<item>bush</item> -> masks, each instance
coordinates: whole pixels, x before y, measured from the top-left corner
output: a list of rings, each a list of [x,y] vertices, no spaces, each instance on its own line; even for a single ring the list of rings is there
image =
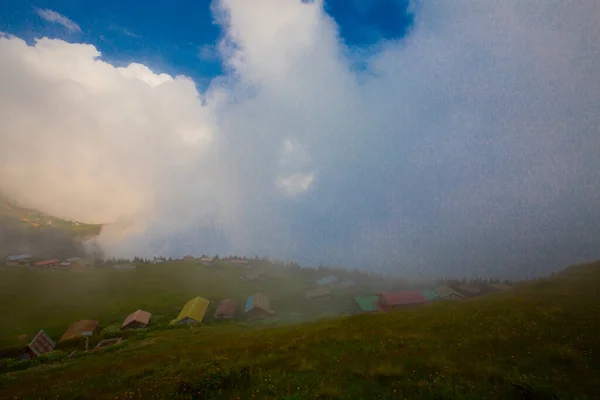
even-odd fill
[[[24,360],[11,358],[0,358],[0,372],[7,372],[27,369],[35,364],[35,360],[29,359]]]
[[[119,325],[113,324],[115,325],[110,325],[105,328],[101,331],[100,335],[102,339],[108,339],[120,337],[122,336],[122,333]]]
[[[145,338],[148,334],[150,332],[147,328],[145,329],[138,329],[133,332],[134,333],[136,337],[141,338]]]
[[[66,358],[69,354],[71,352],[69,352],[62,350],[56,350],[45,354],[43,354],[36,359],[41,363],[45,364],[57,362],[61,361]]]
[[[165,316],[161,315],[152,315],[151,324],[152,327],[163,326],[165,326],[169,324],[169,321]]]

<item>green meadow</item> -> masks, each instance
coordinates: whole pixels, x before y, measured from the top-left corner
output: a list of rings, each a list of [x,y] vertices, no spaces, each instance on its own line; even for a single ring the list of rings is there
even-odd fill
[[[598,399],[600,389],[600,263],[573,267],[550,278],[521,284],[509,291],[461,301],[432,303],[417,309],[376,314],[331,318],[303,324],[271,327],[250,326],[239,323],[207,323],[201,326],[172,329],[155,328],[133,333],[122,343],[102,351],[83,353],[70,357],[63,350],[30,364],[28,369],[14,370],[0,374],[0,397],[26,399],[66,398],[75,399],[496,399]],[[180,273],[173,277],[148,269],[149,277],[122,277],[119,284],[109,289],[106,283],[116,279],[107,270],[104,282],[83,277],[64,278],[63,283],[81,283],[72,293],[87,307],[72,306],[63,317],[58,305],[68,305],[66,293],[42,294],[47,299],[55,298],[53,305],[37,302],[27,306],[27,310],[42,309],[36,316],[56,308],[45,320],[49,325],[55,319],[69,319],[92,316],[80,313],[85,309],[101,318],[119,320],[117,308],[126,312],[143,304],[150,309],[174,316],[170,308],[204,287],[206,297],[218,296],[221,285],[216,279],[202,284]],[[254,290],[273,291],[273,308],[280,313],[296,301],[275,283],[266,281],[246,290],[231,271],[231,290],[248,293]],[[181,287],[180,292],[153,293],[160,287]],[[291,279],[287,288],[302,289],[302,280]],[[127,294],[127,290],[142,283],[150,285]],[[39,285],[26,290],[34,298]],[[202,269],[197,269],[197,279],[202,281]],[[61,323],[48,328],[59,332]],[[20,320],[12,314],[13,324]],[[15,308],[26,303],[22,300]]]
[[[234,298],[241,307],[246,298],[256,292],[261,292],[269,296],[276,317],[266,322],[270,324],[296,323],[346,312],[352,295],[369,294],[387,287],[386,281],[361,277],[360,284],[353,289],[334,291],[328,300],[322,299],[306,300],[303,294],[308,290],[315,287],[315,279],[333,273],[328,271],[303,270],[254,260],[252,269],[220,262],[212,266],[204,266],[195,261],[156,264],[140,264],[135,271],[118,271],[110,267],[92,268],[86,271],[74,272],[67,270],[45,271],[31,271],[25,268],[10,267],[0,268],[0,348],[27,343],[22,339],[27,335],[30,339],[39,329],[43,329],[53,338],[58,340],[70,322],[82,319],[99,320],[101,327],[121,323],[126,316],[137,309],[142,309],[153,313],[153,322],[166,324],[177,315],[184,303],[191,298],[201,296],[211,301],[206,320],[210,320],[219,301],[226,298]],[[257,267],[267,273],[265,279],[247,282],[239,278]],[[339,270],[332,272],[341,278],[352,276],[347,271]]]

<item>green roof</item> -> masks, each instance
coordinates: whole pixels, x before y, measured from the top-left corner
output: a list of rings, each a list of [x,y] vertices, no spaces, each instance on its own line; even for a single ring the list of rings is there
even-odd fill
[[[428,302],[429,301],[437,300],[439,299],[439,295],[434,291],[429,289],[423,289],[425,290],[421,290],[421,292]]]
[[[359,306],[363,311],[377,311],[378,307],[374,304],[379,300],[378,296],[363,296],[361,297],[355,297],[354,299]]]

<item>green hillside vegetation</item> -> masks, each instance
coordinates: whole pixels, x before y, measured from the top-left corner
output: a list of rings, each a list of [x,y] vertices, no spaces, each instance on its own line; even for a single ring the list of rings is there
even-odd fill
[[[35,228],[42,230],[52,228],[57,229],[74,237],[82,238],[86,238],[98,235],[102,225],[80,223],[76,221],[67,221],[27,208],[21,207],[6,199],[0,194],[0,224],[12,220],[18,220],[24,227]]]
[[[13,203],[8,201],[0,194],[0,259],[4,260],[7,256],[25,253],[32,254],[35,261],[57,258],[63,259],[76,256],[83,257],[87,254],[83,241],[99,234],[101,226],[97,225],[82,224],[77,222],[63,220],[40,213],[36,211],[17,206]]]
[[[241,306],[246,298],[256,292],[262,292],[270,296],[272,309],[276,312],[276,317],[264,322],[270,324],[297,323],[340,314],[346,312],[351,298],[356,295],[368,294],[390,287],[390,283],[377,276],[358,275],[342,269],[317,270],[285,267],[268,261],[252,261],[252,269],[220,262],[212,266],[205,266],[196,261],[182,261],[173,263],[150,264],[139,263],[135,271],[117,271],[109,265],[80,272],[65,270],[36,271],[15,267],[0,268],[0,319],[3,327],[0,331],[0,348],[19,344],[18,337],[24,335],[31,337],[42,328],[52,337],[58,340],[70,322],[82,319],[96,319],[104,326],[121,323],[127,314],[139,309],[151,312],[155,323],[161,321],[166,324],[177,315],[183,304],[192,297],[201,296],[213,302],[208,311],[209,320],[220,300],[231,297]],[[350,289],[334,291],[329,300],[317,299],[309,301],[304,298],[304,292],[315,287],[315,279],[334,273],[341,278],[357,278],[358,284]],[[248,282],[241,281],[240,277],[255,270],[266,271],[265,279]]]
[[[0,398],[133,399],[311,399],[597,399],[600,392],[600,297],[600,263],[568,268],[564,273],[534,282],[523,283],[509,291],[457,302],[438,302],[416,309],[386,313],[334,318],[305,324],[276,327],[247,326],[239,323],[211,323],[195,327],[172,329],[149,329],[129,334],[126,341],[105,350],[68,357],[61,350],[36,362],[28,369],[0,374]],[[133,306],[119,289],[107,295],[127,313]],[[197,281],[177,282],[182,286],[181,301],[197,293]],[[276,298],[284,299],[285,293],[272,284],[273,298],[273,309],[289,307],[298,299],[280,305]],[[85,301],[86,296],[96,298],[103,289],[91,289],[91,284],[72,302]],[[156,291],[156,306],[171,303],[171,297]],[[206,285],[207,298],[218,294]],[[88,317],[71,309],[71,316]],[[138,291],[138,301],[149,301]],[[88,313],[103,312],[98,305]],[[56,309],[53,319],[61,313]]]

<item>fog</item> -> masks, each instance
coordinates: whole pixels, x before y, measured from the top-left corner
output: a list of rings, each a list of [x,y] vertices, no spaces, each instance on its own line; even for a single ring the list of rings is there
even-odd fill
[[[18,219],[5,217],[0,219],[0,257],[3,258],[11,255],[28,253],[29,254],[35,254],[38,260],[58,258],[63,259],[75,256],[82,256],[86,254],[86,246],[80,241],[68,235],[61,230],[50,227],[45,228],[41,230],[23,225]]]
[[[121,68],[104,61],[94,45],[42,38],[31,44],[9,34],[0,38],[0,188],[24,205],[55,216],[90,223],[107,223],[97,241],[106,255],[116,257],[179,256],[190,253],[256,255],[423,275],[518,275],[547,272],[567,264],[600,257],[600,107],[600,4],[594,0],[571,2],[465,2],[427,1],[414,6],[415,25],[402,41],[382,41],[368,51],[346,47],[320,1],[276,0],[221,0],[212,3],[215,20],[223,26],[224,35],[217,45],[227,73],[213,80],[206,92],[199,92],[191,78],[162,74],[138,63]]]

